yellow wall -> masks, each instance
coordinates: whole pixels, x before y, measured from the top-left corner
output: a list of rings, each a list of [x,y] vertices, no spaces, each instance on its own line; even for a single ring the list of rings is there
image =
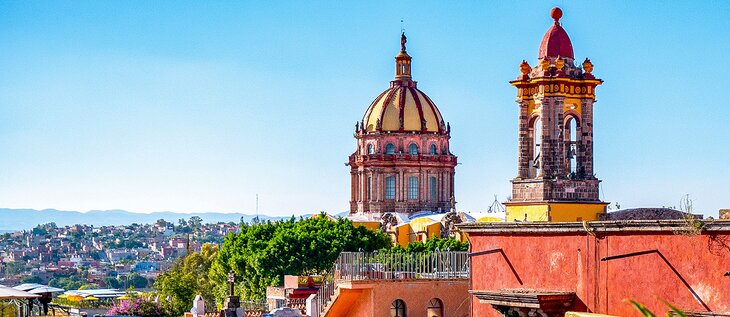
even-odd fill
[[[361,222],[357,222],[353,221],[353,225],[356,227],[359,226],[363,226],[368,229],[374,231],[380,229],[381,224],[379,223],[381,222],[366,222],[368,221]]]
[[[428,225],[427,226],[427,238],[440,237],[441,237],[441,223],[439,222],[434,222]]]
[[[393,241],[402,247],[405,247],[410,243],[413,232],[410,225],[406,224],[407,225],[403,225],[395,227],[396,241]]]
[[[428,238],[435,236],[440,236],[441,232],[441,226],[440,222],[433,221],[432,219],[426,218],[418,218],[408,223],[411,227],[411,229],[414,233],[425,232]]]
[[[515,220],[523,222],[527,213],[527,221],[544,221],[559,222],[582,221],[591,221],[598,220],[599,214],[605,212],[607,203],[599,202],[601,203],[561,203],[527,204],[523,205],[511,204],[506,206],[506,221],[511,222]]]
[[[468,235],[467,233],[456,230],[456,231],[454,234],[454,239],[460,242],[468,242]]]
[[[504,220],[500,218],[494,217],[482,217],[480,218],[475,220],[475,222],[504,222]]]
[[[579,204],[573,203],[555,203],[550,205],[550,215],[553,222],[584,221],[593,221],[598,220],[600,214],[605,212],[607,203],[583,203]]]
[[[441,223],[427,218],[419,218],[405,224],[398,226],[393,229],[395,236],[393,242],[405,248],[410,243],[418,240],[419,235],[423,236],[425,232],[425,238],[440,237],[441,235]]]
[[[548,221],[548,204],[542,205],[506,205],[506,222],[512,222],[516,220],[521,221],[525,221],[525,213],[527,216],[527,221]]]

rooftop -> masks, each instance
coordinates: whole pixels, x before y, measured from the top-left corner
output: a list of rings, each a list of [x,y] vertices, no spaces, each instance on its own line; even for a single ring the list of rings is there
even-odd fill
[[[624,220],[622,221],[602,221],[580,222],[477,222],[458,224],[457,226],[461,231],[469,233],[492,234],[502,234],[506,233],[515,234],[547,234],[586,233],[590,232],[594,233],[629,232],[675,232],[685,230],[692,225],[686,220]],[[696,220],[696,224],[702,225],[702,231],[711,232],[730,232],[730,220]]]

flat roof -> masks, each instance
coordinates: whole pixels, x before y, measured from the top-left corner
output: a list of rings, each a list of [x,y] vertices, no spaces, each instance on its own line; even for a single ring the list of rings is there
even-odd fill
[[[455,226],[463,232],[474,234],[496,235],[503,234],[521,234],[525,235],[538,234],[579,234],[625,232],[662,232],[671,233],[691,229],[691,224],[686,220],[625,220],[621,221],[600,221],[578,222],[472,222],[459,224]],[[730,232],[730,220],[695,220],[697,224],[702,226],[702,232]]]

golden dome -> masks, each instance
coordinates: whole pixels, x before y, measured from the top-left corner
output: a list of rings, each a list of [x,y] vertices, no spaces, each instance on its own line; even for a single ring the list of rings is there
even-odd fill
[[[401,34],[401,51],[396,57],[396,73],[395,80],[391,82],[391,86],[377,97],[368,108],[363,118],[362,129],[364,133],[377,132],[415,132],[444,133],[448,132],[440,112],[432,100],[421,91],[416,88],[416,82],[411,79],[411,58],[406,52],[406,36]]]
[[[364,132],[445,132],[444,123],[440,111],[429,97],[415,87],[415,82],[409,82],[413,85],[401,85],[402,82],[394,81],[390,88],[381,93],[371,104],[363,117]]]

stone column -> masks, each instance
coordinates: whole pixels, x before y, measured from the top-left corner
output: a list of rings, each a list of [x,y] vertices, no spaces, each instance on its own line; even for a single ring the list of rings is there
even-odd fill
[[[593,100],[586,99],[583,100],[582,111],[581,134],[581,143],[583,147],[583,158],[578,162],[585,172],[584,179],[594,179],[593,164]]]
[[[528,102],[523,100],[518,101],[519,107],[519,119],[518,126],[519,124],[518,147],[518,178],[524,179],[529,178],[529,171],[530,149],[531,145],[529,131],[529,123]]]
[[[355,203],[356,201],[356,191],[357,193],[356,178],[355,171],[353,170],[351,170],[351,202]]]

